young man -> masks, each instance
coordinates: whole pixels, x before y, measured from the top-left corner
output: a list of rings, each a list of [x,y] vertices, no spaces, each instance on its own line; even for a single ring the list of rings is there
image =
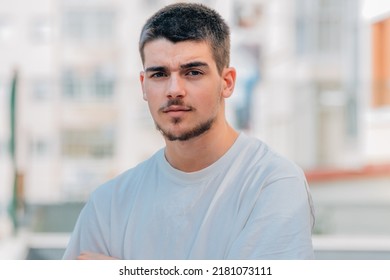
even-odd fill
[[[64,256],[65,259],[87,259],[111,257],[123,259],[313,259],[311,232],[314,218],[310,196],[304,175],[296,165],[271,151],[268,146],[259,140],[237,132],[227,122],[225,116],[225,101],[233,92],[236,76],[235,69],[229,66],[230,35],[228,26],[217,12],[199,4],[174,4],[161,9],[147,21],[141,33],[139,48],[144,68],[140,75],[144,98],[148,103],[153,120],[165,139],[166,146],[147,160],[103,185],[95,191],[81,213]]]

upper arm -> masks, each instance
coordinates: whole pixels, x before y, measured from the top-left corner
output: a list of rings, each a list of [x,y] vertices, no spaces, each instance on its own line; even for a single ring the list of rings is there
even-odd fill
[[[232,245],[228,255],[229,259],[308,259],[313,258],[313,250],[311,240],[311,232],[313,224],[313,212],[310,194],[307,188],[306,181],[299,177],[288,177],[274,181],[263,187],[249,216],[244,227]]]
[[[86,203],[79,216],[67,247],[63,257],[65,259],[76,259],[82,252],[86,251],[108,255],[110,255],[109,252],[107,239],[109,232],[109,227],[105,215],[101,215],[105,211],[100,211],[99,206],[101,207],[92,196],[90,200]]]

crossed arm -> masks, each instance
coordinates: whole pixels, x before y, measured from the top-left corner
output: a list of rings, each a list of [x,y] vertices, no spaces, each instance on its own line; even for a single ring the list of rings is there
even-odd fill
[[[95,253],[91,252],[82,252],[77,258],[77,260],[116,260],[118,259],[108,256],[104,255],[104,254]]]

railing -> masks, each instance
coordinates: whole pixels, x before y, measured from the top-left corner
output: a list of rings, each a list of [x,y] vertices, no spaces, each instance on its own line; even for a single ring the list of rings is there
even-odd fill
[[[362,236],[344,235],[318,235],[313,237],[313,244],[315,251],[316,259],[325,259],[340,260],[345,259],[356,260],[360,259],[363,260],[367,260],[390,259],[390,236],[360,235]]]

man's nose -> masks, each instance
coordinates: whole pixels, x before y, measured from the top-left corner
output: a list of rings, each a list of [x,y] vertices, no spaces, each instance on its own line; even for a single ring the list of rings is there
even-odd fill
[[[170,98],[184,97],[185,96],[185,92],[184,81],[179,75],[171,75],[169,81],[167,92],[167,96]]]

